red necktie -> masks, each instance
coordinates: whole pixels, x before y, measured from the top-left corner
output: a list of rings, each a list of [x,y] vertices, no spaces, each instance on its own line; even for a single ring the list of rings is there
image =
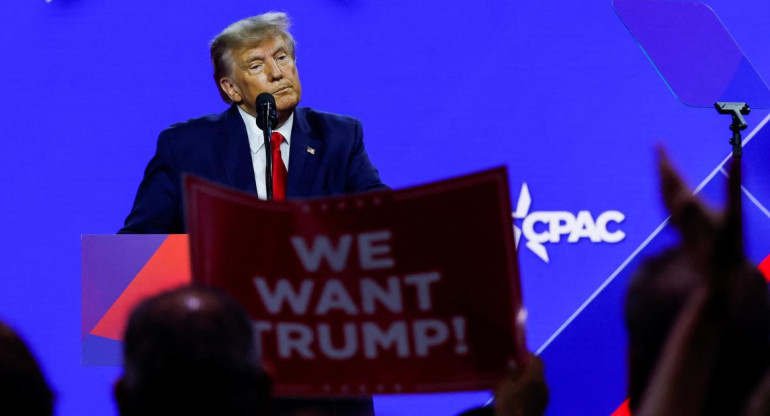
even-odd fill
[[[285,200],[287,177],[287,171],[282,159],[280,147],[284,139],[284,138],[279,132],[273,132],[271,136],[272,159],[273,193],[273,199],[280,201]]]

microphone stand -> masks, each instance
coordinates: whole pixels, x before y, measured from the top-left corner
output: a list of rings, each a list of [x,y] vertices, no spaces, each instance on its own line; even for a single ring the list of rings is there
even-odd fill
[[[749,105],[743,102],[716,102],[715,107],[720,114],[727,114],[732,116],[732,123],[729,127],[733,135],[729,142],[732,146],[732,151],[734,158],[739,159],[742,155],[742,142],[741,131],[747,129],[747,124],[743,116],[750,114],[750,109]]]
[[[274,97],[270,93],[264,92],[256,97],[255,106],[257,110],[257,127],[263,131],[265,154],[265,177],[266,199],[273,200],[273,166],[271,140],[273,128],[277,126],[277,110]]]
[[[273,163],[272,156],[271,138],[272,132],[272,124],[270,121],[270,114],[271,112],[270,103],[264,103],[258,111],[262,111],[265,122],[265,126],[262,130],[263,134],[265,154],[265,174],[266,196],[266,200],[273,200],[273,180],[272,167]]]

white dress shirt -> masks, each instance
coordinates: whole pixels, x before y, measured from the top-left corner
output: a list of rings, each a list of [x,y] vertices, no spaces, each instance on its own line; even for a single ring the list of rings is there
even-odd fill
[[[266,164],[263,131],[257,127],[256,118],[252,116],[239,107],[237,107],[245,124],[248,137],[256,185],[257,194],[260,199],[267,199],[267,194],[265,180],[266,176],[265,174]],[[279,132],[285,139],[280,146],[282,161],[288,172],[289,160],[289,153],[294,114],[292,113],[286,122],[273,132]],[[277,163],[274,159],[273,163]]]

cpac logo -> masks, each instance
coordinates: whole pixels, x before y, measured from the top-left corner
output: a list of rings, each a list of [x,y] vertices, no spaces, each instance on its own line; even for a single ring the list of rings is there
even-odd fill
[[[608,231],[608,223],[620,223],[625,220],[625,215],[618,211],[605,211],[595,219],[589,211],[583,210],[575,214],[565,211],[538,211],[530,212],[532,201],[527,185],[523,183],[516,208],[513,215],[514,220],[521,220],[521,226],[514,225],[514,231],[516,247],[518,248],[522,233],[526,240],[526,247],[545,262],[550,262],[545,243],[559,243],[565,235],[569,243],[576,243],[585,237],[594,243],[617,243],[625,238],[625,234],[622,230]]]

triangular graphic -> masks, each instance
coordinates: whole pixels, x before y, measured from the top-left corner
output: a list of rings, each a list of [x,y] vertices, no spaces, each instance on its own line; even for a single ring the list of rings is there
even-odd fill
[[[613,412],[611,416],[631,416],[629,405],[629,400],[627,399],[622,403],[620,407]]]
[[[770,255],[769,255],[759,264],[758,269],[762,272],[766,279],[766,280],[770,282]]]
[[[117,340],[122,340],[123,334],[127,319],[134,306],[147,297],[157,294],[165,290],[191,283],[191,277],[189,251],[189,239],[187,235],[169,235],[164,242],[127,287],[90,333],[102,337]]]
[[[166,239],[167,235],[136,235],[128,237],[121,235],[81,235],[82,245],[82,304],[81,341],[85,340],[88,334],[105,314],[148,261]]]

